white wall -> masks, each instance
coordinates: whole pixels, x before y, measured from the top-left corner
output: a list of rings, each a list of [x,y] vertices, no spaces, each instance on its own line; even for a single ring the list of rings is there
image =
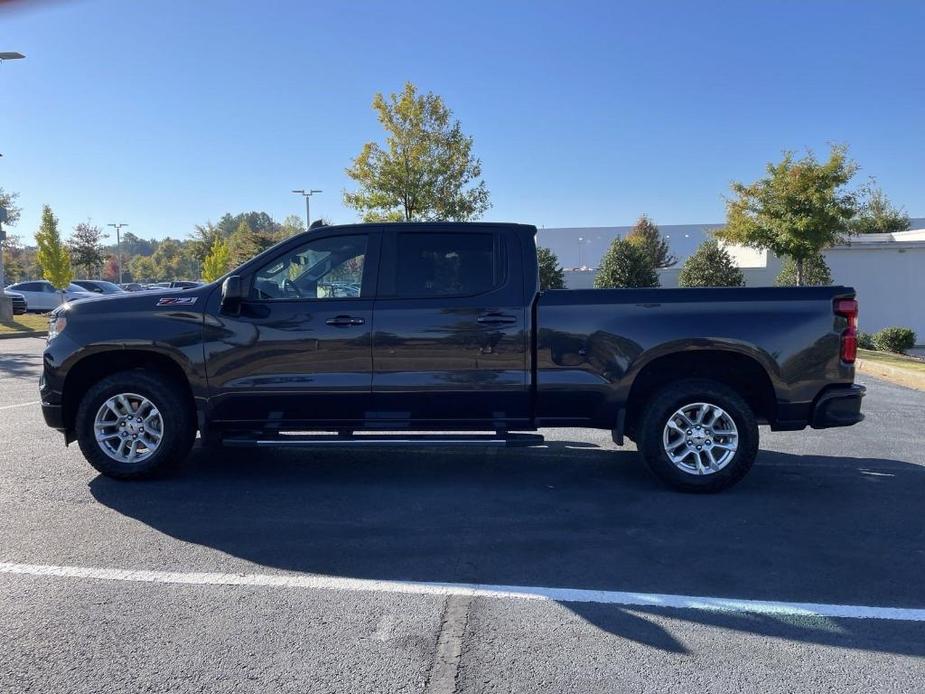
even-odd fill
[[[907,247],[864,247],[856,246],[835,248],[823,253],[831,270],[834,283],[851,286],[856,289],[860,306],[859,326],[862,331],[871,332],[890,326],[910,327],[916,332],[918,345],[925,343],[925,244]]]

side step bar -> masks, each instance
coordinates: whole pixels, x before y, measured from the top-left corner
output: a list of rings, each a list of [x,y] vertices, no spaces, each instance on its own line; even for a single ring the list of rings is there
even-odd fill
[[[519,433],[489,434],[462,434],[456,435],[436,434],[384,434],[378,433],[366,434],[362,433],[347,435],[325,434],[280,434],[275,436],[258,438],[234,435],[223,438],[223,445],[231,447],[358,447],[406,446],[429,447],[454,446],[513,447],[535,446],[544,443],[544,435]]]

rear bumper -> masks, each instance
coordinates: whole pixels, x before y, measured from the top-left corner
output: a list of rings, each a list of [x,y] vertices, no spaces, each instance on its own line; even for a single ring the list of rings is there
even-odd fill
[[[853,385],[847,388],[834,388],[824,391],[816,400],[813,406],[810,423],[812,427],[816,429],[850,426],[863,420],[864,416],[861,412],[861,403],[867,389],[860,385]]]

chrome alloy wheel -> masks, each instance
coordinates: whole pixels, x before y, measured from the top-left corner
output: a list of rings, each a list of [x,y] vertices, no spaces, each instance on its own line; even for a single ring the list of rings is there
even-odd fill
[[[94,429],[97,443],[107,456],[121,463],[138,463],[150,457],[157,449],[164,436],[164,424],[162,416],[155,405],[145,397],[131,393],[123,393],[114,396],[105,401],[96,414]]]
[[[693,475],[707,475],[715,473],[724,468],[734,458],[738,444],[738,431],[734,421],[728,413],[714,404],[698,402],[686,405],[677,410],[669,419],[663,430],[663,448],[671,462],[683,472]]]

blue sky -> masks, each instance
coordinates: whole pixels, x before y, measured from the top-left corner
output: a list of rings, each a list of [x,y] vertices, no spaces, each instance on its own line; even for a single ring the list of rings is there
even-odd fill
[[[23,1],[0,4],[0,50],[20,50],[28,59],[0,66],[0,186],[21,193],[22,221],[14,231],[31,241],[44,202],[52,205],[66,232],[87,217],[100,224],[123,220],[141,237],[186,236],[195,225],[228,211],[265,210],[280,219],[305,207],[289,190],[309,186],[325,191],[313,199],[313,212],[340,223],[357,219],[340,201],[350,182],[343,172],[365,141],[381,136],[370,103],[375,91],[398,91],[406,79],[443,96],[474,141],[494,205],[485,218],[550,226],[623,225],[645,211],[663,224],[722,221],[724,196],[732,179],[752,180],[785,149],[813,148],[822,154],[829,142],[848,143],[865,176],[876,176],[890,198],[916,216],[925,216],[925,57],[922,52],[925,2],[777,1],[573,2],[343,2],[160,0]]]

